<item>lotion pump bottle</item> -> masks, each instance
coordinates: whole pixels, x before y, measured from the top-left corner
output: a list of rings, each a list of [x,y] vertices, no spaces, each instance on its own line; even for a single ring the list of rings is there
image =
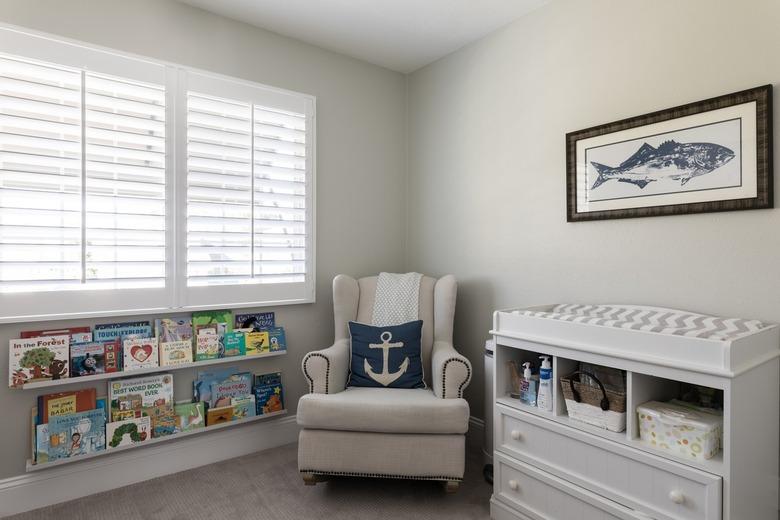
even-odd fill
[[[536,381],[533,379],[530,362],[524,362],[523,365],[524,369],[521,384],[520,398],[523,403],[530,406],[536,406]]]
[[[538,398],[537,399],[537,404],[540,409],[550,412],[553,412],[552,379],[552,368],[549,356],[540,356],[542,362],[539,374],[540,378]]]

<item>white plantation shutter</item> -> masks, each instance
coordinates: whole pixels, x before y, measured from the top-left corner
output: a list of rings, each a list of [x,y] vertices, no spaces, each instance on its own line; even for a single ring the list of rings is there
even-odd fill
[[[186,300],[196,305],[215,300],[224,302],[257,301],[261,298],[280,301],[313,298],[313,260],[311,256],[313,241],[312,174],[313,100],[307,97],[280,92],[222,78],[191,73],[187,79],[187,226],[187,283]]]
[[[314,101],[312,97],[130,56],[0,26],[0,322],[215,307],[243,307],[272,304],[310,302],[314,300]]]

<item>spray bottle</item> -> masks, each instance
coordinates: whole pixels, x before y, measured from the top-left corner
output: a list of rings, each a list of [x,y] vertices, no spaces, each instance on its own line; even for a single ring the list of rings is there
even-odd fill
[[[549,356],[540,356],[542,362],[539,374],[540,378],[539,387],[539,391],[537,400],[537,404],[540,409],[550,412],[553,412],[553,405],[552,368]]]

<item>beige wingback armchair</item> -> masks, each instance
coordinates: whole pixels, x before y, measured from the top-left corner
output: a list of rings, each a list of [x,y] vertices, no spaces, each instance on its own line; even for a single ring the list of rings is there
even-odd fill
[[[297,420],[302,429],[299,438],[298,464],[305,483],[313,484],[329,475],[346,475],[447,481],[447,491],[455,491],[464,474],[465,456],[465,434],[468,428],[469,407],[462,395],[471,378],[472,369],[469,361],[455,350],[452,343],[457,284],[454,276],[448,275],[438,279],[422,276],[419,300],[419,316],[423,321],[421,349],[426,389],[407,389],[347,387],[350,358],[349,320],[371,324],[377,280],[376,276],[358,279],[339,274],[333,281],[335,340],[330,348],[307,353],[302,362],[302,371],[308,382],[310,393],[303,396],[298,403]]]

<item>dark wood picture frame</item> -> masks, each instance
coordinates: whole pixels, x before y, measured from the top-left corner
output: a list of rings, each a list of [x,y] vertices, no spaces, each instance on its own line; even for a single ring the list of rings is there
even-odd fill
[[[772,108],[772,84],[750,89],[618,121],[572,132],[566,134],[567,171],[567,221],[571,222],[622,218],[673,215],[726,211],[773,208],[773,153]],[[615,209],[586,212],[577,212],[577,141],[612,133],[742,104],[756,101],[756,177],[757,197],[749,198],[685,203],[636,208]]]

